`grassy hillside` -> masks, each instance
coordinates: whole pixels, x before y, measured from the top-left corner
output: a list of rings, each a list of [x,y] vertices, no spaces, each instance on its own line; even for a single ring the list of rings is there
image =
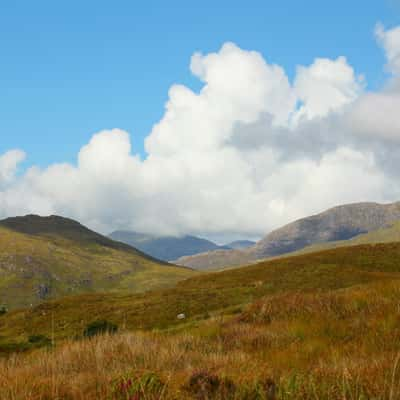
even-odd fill
[[[255,245],[256,243],[256,242],[248,240],[236,240],[225,245],[225,247],[232,249],[242,249],[250,247]]]
[[[251,255],[249,251],[250,248],[244,248],[246,249],[218,250],[197,254],[190,256],[183,256],[174,261],[175,264],[183,266],[190,266],[190,268],[201,271],[217,271],[226,268],[244,266],[252,262],[256,261],[256,258]]]
[[[0,222],[0,304],[4,304],[10,309],[38,304],[45,300],[91,292],[120,291],[127,293],[141,292],[156,288],[171,286],[178,281],[193,275],[193,271],[159,262],[124,244],[113,241],[89,230],[76,222],[58,217],[43,218],[32,216],[25,218],[11,219]]]
[[[0,318],[0,343],[6,344],[11,340],[23,343],[31,335],[41,334],[58,338],[66,338],[82,334],[84,327],[90,322],[99,318],[104,318],[128,329],[165,329],[181,324],[177,317],[178,313],[186,313],[186,323],[203,319],[216,312],[228,312],[237,310],[244,305],[264,296],[287,292],[307,292],[333,290],[378,281],[397,280],[400,276],[400,244],[371,245],[339,249],[265,262],[243,268],[199,276],[180,282],[173,288],[135,295],[117,293],[113,294],[91,294],[69,297],[39,305],[30,309],[12,312]]]
[[[25,216],[8,218],[0,221],[0,226],[13,231],[33,236],[38,236],[48,238],[60,237],[83,244],[97,244],[102,246],[120,250],[130,251],[139,254],[137,250],[123,243],[115,241],[89,229],[78,222],[74,220],[54,215],[46,217],[42,217],[37,215],[27,215]],[[144,253],[140,255],[146,256]]]
[[[82,297],[79,307],[72,298],[38,307],[25,313],[15,312],[0,318],[1,335],[18,334],[23,337],[23,329],[50,334],[52,324],[57,337],[64,337],[60,321],[64,322],[64,332],[79,332],[79,323],[74,318],[106,317],[120,324],[121,334],[86,340],[67,341],[58,345],[54,351],[41,350],[0,360],[0,398],[7,400],[66,399],[139,399],[300,400],[314,399],[335,400],[395,400],[400,399],[400,369],[398,347],[400,339],[398,305],[400,290],[399,243],[338,249],[268,262],[240,269],[197,277],[181,283],[178,288],[140,296],[123,297],[94,295]],[[126,332],[138,327],[149,328],[170,328],[166,331]],[[181,323],[176,318],[176,312],[186,312],[189,318]]]

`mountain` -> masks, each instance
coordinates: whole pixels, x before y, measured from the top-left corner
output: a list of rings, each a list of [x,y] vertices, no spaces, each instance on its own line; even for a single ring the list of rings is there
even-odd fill
[[[386,226],[396,220],[400,218],[400,202],[385,205],[374,203],[360,203],[338,206],[316,215],[298,220],[279,229],[269,234],[251,249],[258,259],[282,254],[303,248],[311,244],[341,240],[346,240],[363,233],[373,231]]]
[[[142,292],[154,288],[170,286],[194,274],[190,269],[170,265],[159,261],[130,246],[110,239],[92,231],[75,221],[57,216],[43,217],[30,215],[23,217],[9,218],[0,222],[0,303],[12,308],[34,305],[48,299],[89,292],[99,292],[118,291],[124,293]]]
[[[36,215],[28,215],[26,216],[8,218],[0,221],[0,226],[20,233],[37,236],[53,237],[57,236],[82,243],[95,243],[107,247],[120,250],[131,251],[137,252],[135,249],[122,243],[119,243],[93,231],[87,228],[78,222],[71,219],[53,215],[48,217],[43,217]]]
[[[326,243],[322,243],[311,245],[290,254],[292,255],[305,254],[320,251],[343,247],[355,246],[365,244],[370,244],[389,243],[400,242],[400,221],[395,221],[395,222],[386,227],[382,228],[363,234],[358,235],[348,240],[336,241]]]
[[[111,239],[128,244],[135,247],[143,252],[161,260],[170,261],[174,260],[183,256],[187,256],[228,247],[223,246],[219,246],[208,240],[193,236],[171,237],[173,236],[163,237],[139,233],[131,231],[116,231],[108,235]]]
[[[217,269],[223,267],[236,266],[266,258],[280,255],[295,251],[314,244],[350,239],[360,234],[370,232],[388,226],[391,222],[400,219],[400,202],[389,204],[367,203],[359,203],[337,206],[319,214],[304,218],[288,224],[270,233],[250,248],[239,250],[209,252],[189,257],[182,257],[176,261],[177,264],[189,266],[198,269]]]
[[[228,249],[242,249],[250,247],[255,245],[256,243],[256,242],[248,240],[239,240],[228,243],[223,247],[226,247]]]

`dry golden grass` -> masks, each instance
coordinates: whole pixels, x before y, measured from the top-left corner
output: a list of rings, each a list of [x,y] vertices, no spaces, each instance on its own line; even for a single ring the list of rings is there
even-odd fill
[[[49,400],[154,399],[304,399],[352,400],[373,399],[393,400],[400,399],[400,284],[396,282],[377,282],[351,288],[311,293],[287,293],[268,296],[253,303],[241,313],[230,317],[214,317],[204,322],[192,323],[168,332],[127,332],[112,336],[101,336],[90,340],[68,341],[52,349],[35,351],[28,354],[12,355],[0,361],[0,399],[5,400]],[[138,381],[150,371],[156,391],[140,391],[121,396],[115,386],[124,377]],[[193,377],[202,370],[207,384],[201,390],[193,382]]]

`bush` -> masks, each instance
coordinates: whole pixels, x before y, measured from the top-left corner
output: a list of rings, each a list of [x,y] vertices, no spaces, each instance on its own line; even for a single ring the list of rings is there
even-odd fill
[[[28,341],[30,344],[38,346],[50,346],[52,343],[51,339],[43,335],[39,334],[40,335],[33,335],[29,336]]]
[[[153,372],[147,372],[143,373],[137,373],[123,377],[117,380],[114,386],[113,394],[113,398],[117,400],[134,399],[160,400],[163,394],[166,386],[160,378]]]
[[[6,314],[8,311],[7,307],[5,305],[1,305],[0,308],[0,316]]]
[[[8,355],[9,354],[24,352],[30,349],[30,347],[28,343],[22,342],[18,342],[20,343],[6,343],[0,344],[0,355],[4,354]]]
[[[116,333],[118,329],[117,325],[111,322],[104,320],[97,320],[87,325],[86,329],[84,330],[83,335],[86,337],[91,337],[99,335],[109,333],[107,334],[112,334]]]
[[[201,400],[216,399],[234,399],[236,392],[236,386],[229,378],[223,377],[222,378],[207,371],[197,371],[189,379],[189,380],[183,388],[187,392],[195,399]]]
[[[276,384],[270,379],[259,380],[254,382],[242,384],[235,384],[229,377],[222,377],[204,370],[203,371],[199,371],[190,376],[189,380],[182,388],[189,394],[191,398],[198,400],[208,400],[212,399],[219,400],[233,400],[237,399],[246,400],[276,400]]]

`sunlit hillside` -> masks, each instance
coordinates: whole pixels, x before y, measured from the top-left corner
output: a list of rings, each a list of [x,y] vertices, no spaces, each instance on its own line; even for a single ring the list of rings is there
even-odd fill
[[[34,306],[46,300],[86,293],[114,291],[125,293],[145,292],[151,289],[170,286],[183,279],[196,274],[189,269],[178,267],[157,261],[129,246],[111,240],[89,230],[76,222],[59,217],[45,218],[30,216],[0,222],[0,303],[10,309]]]

